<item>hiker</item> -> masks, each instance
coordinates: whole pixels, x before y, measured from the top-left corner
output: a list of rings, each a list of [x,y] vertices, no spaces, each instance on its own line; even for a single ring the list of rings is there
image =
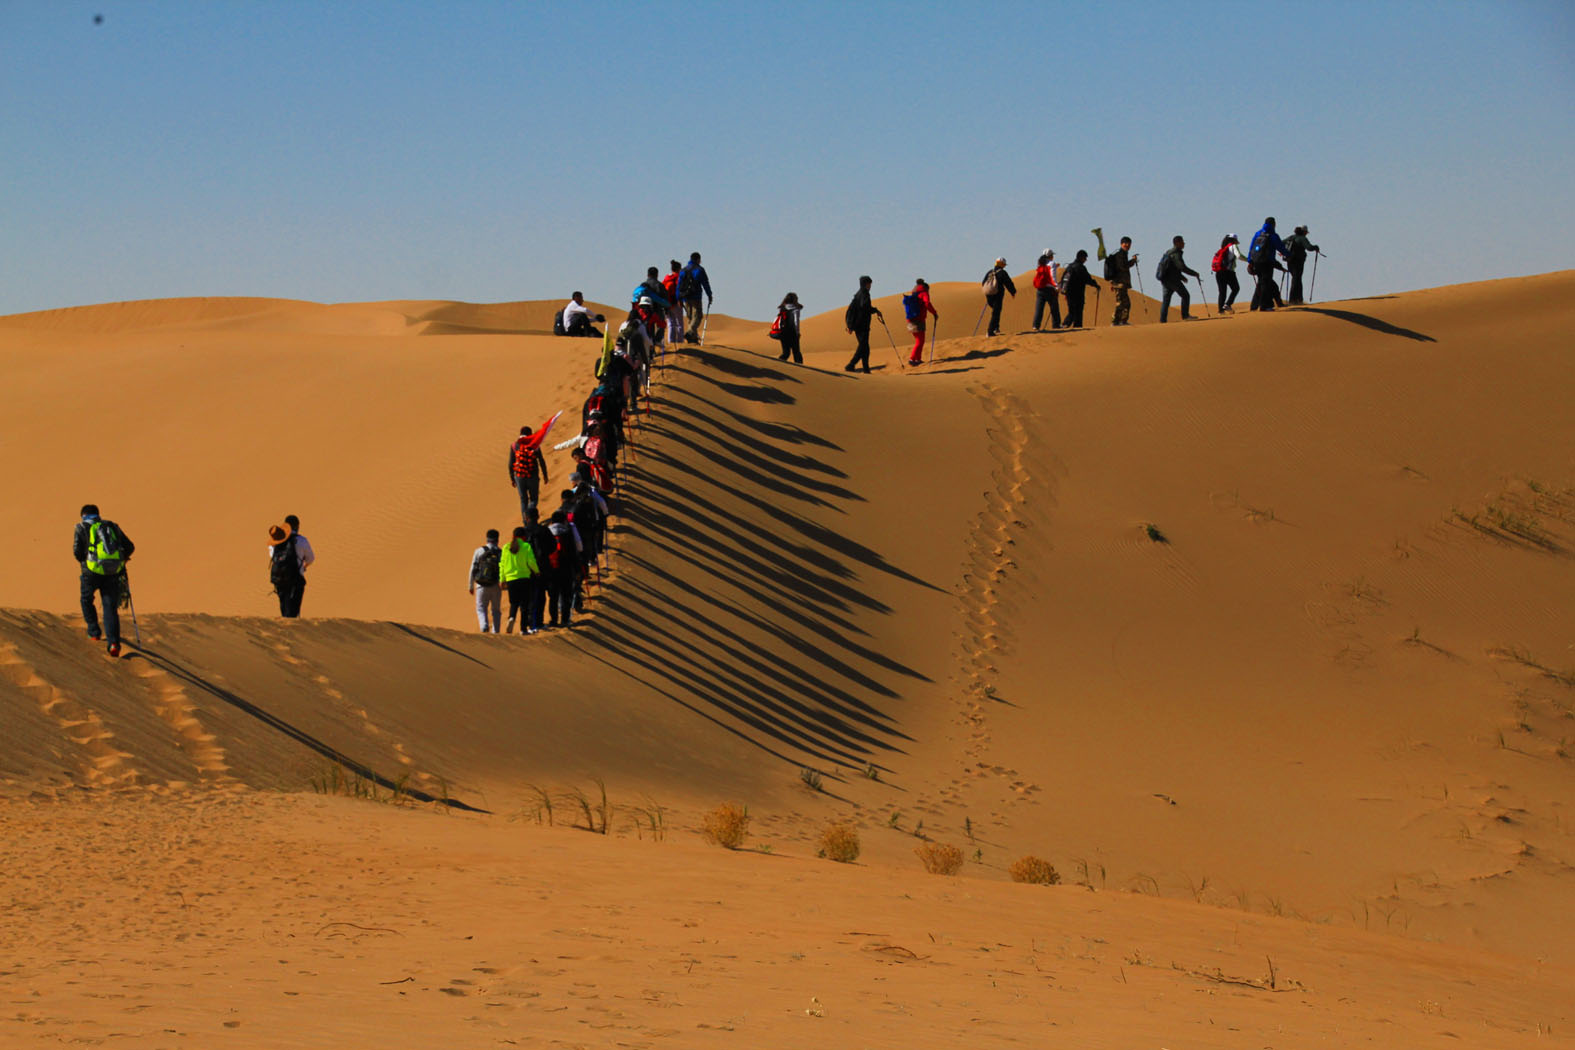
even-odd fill
[[[909,332],[914,334],[915,340],[908,365],[923,365],[923,354],[926,336],[926,315],[934,316],[938,322],[938,314],[931,301],[928,282],[921,278],[917,278],[912,291],[902,299],[906,320],[906,325]]]
[[[547,598],[546,581],[548,557],[553,545],[553,539],[546,526],[540,523],[538,510],[534,507],[526,519],[524,539],[531,547],[538,570],[537,574],[530,579],[526,597],[527,623],[522,625],[523,630],[527,625],[532,634],[542,628]]]
[[[1032,327],[1035,332],[1041,331],[1044,311],[1048,307],[1051,317],[1051,331],[1061,328],[1061,318],[1059,304],[1059,287],[1055,276],[1054,253],[1048,249],[1038,257],[1033,283],[1036,290],[1035,307],[1033,316]]]
[[[1178,235],[1173,238],[1173,247],[1163,255],[1157,270],[1156,276],[1164,289],[1159,319],[1160,323],[1167,323],[1168,312],[1172,296],[1179,297],[1182,320],[1190,320],[1190,295],[1185,282],[1185,276],[1189,275],[1200,279],[1200,275],[1186,265],[1183,254],[1185,243],[1182,236]]]
[[[1271,215],[1249,243],[1248,270],[1256,279],[1255,291],[1249,310],[1254,311],[1272,311],[1280,302],[1275,272],[1285,270],[1276,257],[1286,255],[1285,245],[1276,232],[1276,220]]]
[[[654,359],[652,340],[644,319],[645,314],[636,303],[636,307],[628,316],[618,331],[618,339],[622,341],[640,379],[640,390],[645,389],[649,368]]]
[[[588,457],[582,447],[571,450],[571,456],[575,462],[575,470],[579,476],[588,480],[598,491],[606,491],[611,485],[610,473],[603,464]]]
[[[1319,247],[1311,242],[1308,235],[1309,231],[1307,226],[1296,226],[1291,239],[1286,242],[1286,257],[1291,278],[1288,305],[1303,305],[1304,301],[1302,277],[1308,255],[1320,251]]]
[[[699,343],[700,331],[705,314],[714,300],[707,273],[701,263],[701,254],[697,251],[692,253],[688,264],[681,269],[678,281],[678,295],[683,308],[686,343]],[[701,306],[702,293],[706,300],[705,311]]]
[[[509,606],[506,621],[505,633],[513,633],[517,616],[521,635],[537,633],[530,627],[528,610],[530,605],[532,581],[540,576],[540,570],[533,548],[527,540],[527,529],[523,525],[513,528],[511,542],[499,551],[499,577],[509,596]]]
[[[299,519],[290,514],[285,520],[285,526],[270,526],[269,533],[270,582],[278,596],[281,618],[299,618],[305,587],[305,571],[316,559],[310,544],[299,531]]]
[[[1006,262],[1005,257],[997,257],[993,267],[980,282],[990,311],[990,320],[987,329],[987,337],[999,336],[1000,316],[1005,297],[1009,292],[1014,298],[1016,293],[1015,286],[1005,268]]]
[[[631,296],[631,304],[639,303],[644,299],[648,299],[655,304],[659,304],[664,313],[669,303],[666,292],[657,267],[653,266],[647,268],[646,278],[635,288]]]
[[[1233,304],[1239,294],[1240,286],[1236,273],[1237,261],[1245,261],[1246,257],[1240,250],[1238,237],[1234,234],[1227,234],[1222,240],[1221,245],[1211,262],[1211,270],[1215,276],[1218,292],[1218,308],[1220,313],[1234,313]]]
[[[580,536],[561,508],[552,514],[547,528],[551,538],[547,565],[544,570],[548,604],[548,627],[572,627],[572,605],[575,582],[579,572],[580,558],[583,546]]]
[[[559,322],[563,331],[556,333],[568,336],[601,338],[602,333],[593,326],[592,321],[605,322],[605,315],[598,314],[592,315],[584,302],[583,293],[577,290],[572,293],[571,301],[562,309]]]
[[[468,580],[468,592],[476,597],[476,610],[481,633],[498,633],[501,621],[501,551],[499,545],[499,533],[497,529],[488,529],[485,534],[485,543],[473,553]]]
[[[1117,252],[1108,254],[1106,258],[1105,276],[1113,290],[1115,302],[1112,326],[1126,326],[1130,324],[1132,269],[1137,263],[1137,255],[1129,253],[1133,240],[1127,235],[1120,239],[1120,246]]]
[[[854,355],[844,370],[854,372],[861,363],[864,374],[870,373],[870,347],[869,342],[872,317],[879,316],[885,324],[883,313],[873,305],[870,293],[872,278],[866,275],[859,278],[859,289],[854,295],[845,313],[845,327],[848,332],[855,335],[857,341]]]
[[[640,319],[649,338],[650,344],[651,363],[654,364],[655,348],[663,343],[666,334],[667,314],[665,301],[660,302],[649,295],[644,295],[631,307],[631,316]]]
[[[116,659],[120,653],[120,626],[118,609],[125,591],[122,585],[124,568],[135,550],[134,544],[115,522],[101,519],[97,505],[87,504],[81,507],[79,522],[75,525],[73,539],[73,556],[80,566],[80,602],[88,638],[93,641],[106,640],[108,656]],[[103,629],[102,633],[95,603],[95,594],[99,595],[103,610]]]
[[[1098,288],[1101,286],[1087,272],[1086,263],[1089,252],[1080,249],[1076,254],[1073,264],[1065,268],[1061,275],[1061,289],[1067,300],[1066,328],[1083,328],[1083,313],[1086,287]]]
[[[508,468],[511,485],[518,490],[522,520],[529,508],[537,505],[540,481],[551,481],[545,459],[541,453],[530,426],[521,426],[519,435],[510,447]]]
[[[773,325],[773,337],[780,340],[782,351],[777,360],[786,362],[791,354],[794,363],[802,364],[803,360],[800,348],[800,320],[802,308],[796,293],[789,291],[780,304],[776,320]]]
[[[679,340],[679,335],[683,330],[683,308],[678,295],[678,287],[682,266],[678,260],[670,260],[670,271],[661,281],[667,305],[667,331],[669,344],[676,344]]]

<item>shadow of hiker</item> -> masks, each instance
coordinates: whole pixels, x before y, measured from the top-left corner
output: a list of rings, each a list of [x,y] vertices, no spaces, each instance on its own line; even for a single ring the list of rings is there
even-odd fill
[[[1310,306],[1301,306],[1293,309],[1301,312],[1325,315],[1385,334],[1403,337],[1422,342],[1436,342],[1435,338],[1414,330],[1394,325],[1373,316],[1352,311]]]

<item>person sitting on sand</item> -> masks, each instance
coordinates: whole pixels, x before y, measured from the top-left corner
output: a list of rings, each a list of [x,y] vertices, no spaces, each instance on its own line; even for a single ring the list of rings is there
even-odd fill
[[[602,333],[591,324],[593,316],[585,304],[582,291],[573,291],[570,302],[562,309],[561,322],[565,335],[569,336],[601,338]],[[598,322],[605,322],[605,316],[597,313],[593,319]]]
[[[80,521],[74,527],[73,554],[80,566],[80,604],[89,639],[96,641],[105,638],[109,657],[118,658],[120,651],[120,628],[118,610],[122,596],[122,573],[136,547],[116,523],[100,518],[98,506],[86,503],[80,510]],[[103,632],[95,606],[95,595],[99,596],[103,611]]]

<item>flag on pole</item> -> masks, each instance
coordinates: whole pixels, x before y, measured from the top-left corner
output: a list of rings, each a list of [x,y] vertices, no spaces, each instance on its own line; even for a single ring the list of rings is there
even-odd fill
[[[604,323],[603,345],[598,364],[595,370],[595,374],[598,379],[603,378],[610,364],[614,349],[615,341],[611,322]]]
[[[562,409],[552,414],[539,428],[533,431],[530,435],[521,437],[519,440],[525,443],[528,448],[540,448],[548,434],[557,420],[562,415]]]

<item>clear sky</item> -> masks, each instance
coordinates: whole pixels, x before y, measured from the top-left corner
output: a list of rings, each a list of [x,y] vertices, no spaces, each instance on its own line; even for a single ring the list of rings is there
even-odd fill
[[[1227,231],[1247,238],[1270,213],[1285,231],[1304,222],[1324,250],[1316,297],[1347,297],[1568,268],[1575,180],[1575,4],[1518,2],[1150,3],[625,3],[153,0],[0,0],[0,314],[113,300],[195,295],[264,295],[330,302],[412,298],[490,301],[560,297],[579,287],[595,300],[624,301],[647,267],[702,250],[723,313],[768,318],[784,291],[798,290],[810,313],[843,307],[862,272],[875,276],[877,295],[903,289],[914,279],[978,280],[998,253],[1025,271],[1041,249],[1093,248],[1090,227],[1135,237],[1149,288],[1159,251],[1181,232],[1200,271]]]

